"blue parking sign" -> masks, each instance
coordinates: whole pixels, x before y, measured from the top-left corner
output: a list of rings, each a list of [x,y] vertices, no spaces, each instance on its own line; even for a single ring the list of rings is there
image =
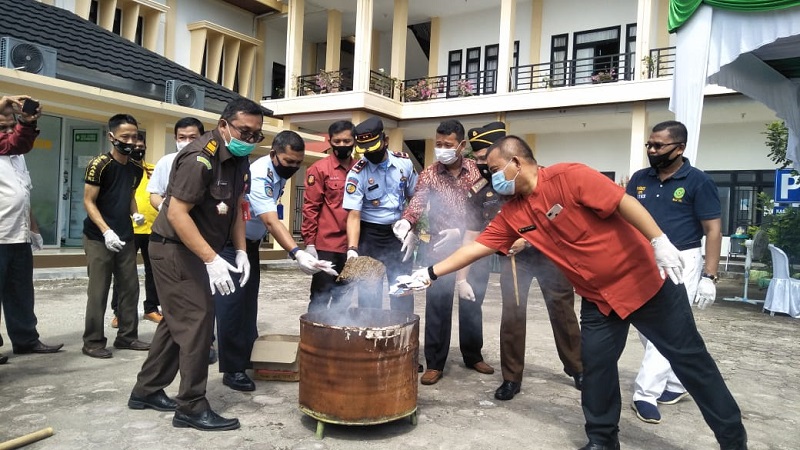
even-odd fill
[[[774,201],[778,203],[787,203],[800,202],[800,176],[796,175],[792,176],[792,169],[778,169],[776,171]]]

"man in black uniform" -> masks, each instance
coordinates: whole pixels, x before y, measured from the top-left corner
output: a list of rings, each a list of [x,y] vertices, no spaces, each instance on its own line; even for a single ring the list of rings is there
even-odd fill
[[[508,401],[520,392],[524,366],[526,327],[526,310],[528,294],[533,277],[536,277],[542,291],[553,332],[559,357],[564,366],[564,371],[574,379],[576,389],[581,389],[583,371],[580,356],[580,330],[574,310],[574,296],[573,287],[559,269],[537,249],[520,238],[508,252],[512,257],[501,257],[501,287],[502,307],[500,339],[503,384],[495,391],[495,398]],[[486,161],[487,147],[506,135],[505,124],[501,122],[493,122],[481,128],[469,130],[467,135],[483,178],[477,181],[470,191],[464,244],[472,242],[500,210],[504,200],[492,187],[491,178]],[[484,258],[459,272],[457,284],[459,296],[483,301],[488,280],[488,258]]]
[[[205,396],[208,373],[208,349],[211,344],[214,319],[214,306],[212,295],[218,291],[227,295],[236,288],[229,272],[240,273],[239,287],[246,283],[250,268],[245,249],[245,231],[242,206],[249,179],[248,155],[263,138],[261,131],[263,120],[262,108],[251,100],[240,98],[227,105],[215,129],[189,144],[175,159],[169,180],[166,200],[152,228],[150,252],[157,288],[162,304],[164,319],[157,327],[150,352],[139,373],[128,403],[131,409],[151,408],[162,411],[174,410],[173,427],[193,427],[199,430],[228,430],[240,427],[238,419],[225,419],[212,411]],[[174,380],[179,369],[182,377],[176,401],[170,400],[162,390]],[[229,239],[236,250],[235,267],[226,262],[219,254]]]

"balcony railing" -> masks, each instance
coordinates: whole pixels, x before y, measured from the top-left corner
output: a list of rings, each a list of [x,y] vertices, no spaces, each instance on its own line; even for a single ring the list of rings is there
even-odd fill
[[[406,102],[421,101],[439,98],[449,98],[491,94],[496,93],[497,70],[485,70],[458,74],[409,79],[402,82],[402,101]]]
[[[651,49],[649,59],[646,58],[643,62],[647,67],[648,73],[648,78],[655,78],[675,75],[674,74],[676,55],[676,47],[668,47],[664,48]]]
[[[348,70],[330,71],[326,72],[321,70],[319,73],[315,74],[302,75],[297,77],[297,95],[300,96],[338,92],[347,91],[352,91],[352,73]]]
[[[369,91],[391,98],[396,98],[395,95],[401,88],[401,81],[395,78],[390,77],[386,75],[381,71],[377,71],[371,70],[370,72]]]
[[[545,88],[614,82],[621,80],[633,80],[635,65],[635,53],[620,53],[593,57],[521,66],[511,69],[512,91],[529,90]]]

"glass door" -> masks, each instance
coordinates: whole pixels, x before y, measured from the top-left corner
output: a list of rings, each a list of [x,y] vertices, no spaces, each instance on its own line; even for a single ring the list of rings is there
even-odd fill
[[[64,177],[67,206],[67,228],[64,242],[64,246],[82,246],[83,224],[86,214],[83,202],[85,170],[90,160],[103,152],[106,133],[103,127],[70,127],[69,137],[70,141],[66,151],[65,177]]]
[[[58,244],[59,202],[60,177],[59,170],[59,160],[61,156],[62,119],[57,117],[44,115],[38,120],[37,125],[40,132],[35,141],[33,150],[25,155],[26,164],[30,174],[33,186],[31,192],[31,206],[34,217],[39,227],[45,246],[54,246]]]

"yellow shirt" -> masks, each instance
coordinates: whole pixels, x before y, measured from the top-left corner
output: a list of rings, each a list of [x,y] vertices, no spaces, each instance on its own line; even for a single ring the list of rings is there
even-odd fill
[[[144,169],[143,177],[135,192],[135,199],[139,213],[144,215],[145,221],[143,225],[139,226],[133,223],[134,234],[150,234],[152,225],[159,211],[150,204],[150,194],[147,190],[147,186],[155,165],[143,161],[142,165]]]

